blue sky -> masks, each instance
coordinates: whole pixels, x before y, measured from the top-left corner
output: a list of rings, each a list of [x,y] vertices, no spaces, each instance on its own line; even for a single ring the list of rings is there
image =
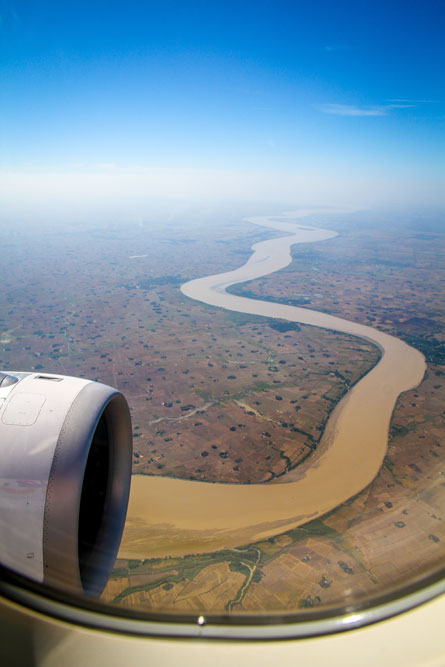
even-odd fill
[[[20,192],[31,200],[52,190],[85,196],[90,202],[111,187],[125,205],[125,196],[142,200],[152,194],[271,199],[307,204],[330,203],[352,205],[408,200],[443,203],[445,160],[445,2],[441,0],[382,0],[243,1],[90,1],[65,2],[0,0],[1,121],[0,162],[3,183],[0,193],[11,207]]]

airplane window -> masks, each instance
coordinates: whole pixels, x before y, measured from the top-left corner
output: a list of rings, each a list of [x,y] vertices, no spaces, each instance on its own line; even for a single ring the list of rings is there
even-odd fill
[[[374,214],[307,212],[238,220],[206,231],[196,223],[183,234],[173,223],[160,229],[151,223],[126,226],[124,231],[107,226],[86,228],[66,240],[67,228],[20,232],[20,243],[11,242],[10,286],[20,286],[29,278],[13,254],[32,250],[35,280],[18,304],[9,306],[8,328],[3,335],[2,368],[32,368],[39,394],[43,391],[39,365],[48,373],[87,377],[116,387],[126,395],[132,415],[133,473],[127,518],[120,548],[100,599],[118,614],[127,611],[184,618],[311,619],[398,599],[422,589],[433,591],[442,574],[444,538],[442,520],[445,483],[441,442],[443,345],[435,335],[422,334],[428,312],[437,318],[427,326],[440,330],[443,233],[435,218],[394,222]],[[94,433],[79,506],[79,568],[85,574],[89,546],[98,534],[107,494],[108,467],[115,465],[106,448],[108,420],[102,415]],[[34,319],[24,314],[38,294],[39,308],[51,312],[51,327],[35,332]],[[50,280],[44,262],[49,245],[57,260],[55,282]],[[3,492],[16,493],[26,490],[26,481],[3,481]],[[428,302],[418,303],[422,285],[432,285]],[[63,385],[60,375],[44,385],[59,393]],[[71,591],[61,573],[50,585]],[[91,248],[91,239],[100,237],[101,255]],[[80,290],[72,277],[81,275],[86,283]],[[178,272],[171,276],[170,261]]]
[[[103,615],[104,623],[153,622],[152,632],[186,633],[221,626],[240,636],[255,636],[257,626],[283,636],[328,632],[369,622],[408,609],[443,592],[445,545],[445,449],[443,423],[445,399],[444,202],[440,183],[439,120],[444,108],[435,82],[418,78],[416,87],[396,56],[388,57],[398,90],[389,93],[390,75],[378,83],[365,55],[386,43],[392,21],[382,2],[368,13],[347,1],[349,27],[369,21],[365,42],[348,41],[337,16],[338,46],[331,42],[329,3],[322,3],[321,33],[305,3],[279,3],[292,25],[307,26],[297,39],[280,13],[264,2],[253,20],[262,37],[273,32],[268,48],[230,22],[231,8],[211,10],[199,2],[188,15],[177,2],[165,44],[156,36],[168,10],[130,3],[139,18],[119,17],[113,7],[106,22],[111,32],[95,41],[102,16],[97,2],[85,27],[73,11],[48,2],[39,14],[13,2],[6,13],[7,83],[15,99],[5,101],[9,137],[4,165],[0,310],[0,500],[2,594],[14,596],[20,590],[56,602]],[[444,51],[439,29],[444,7],[413,2],[403,17],[406,32],[419,31],[437,53]],[[50,10],[57,26],[45,44],[35,35]],[[303,62],[309,82],[297,91],[290,85]],[[32,119],[22,110],[34,100]],[[342,80],[341,95],[329,82]]]

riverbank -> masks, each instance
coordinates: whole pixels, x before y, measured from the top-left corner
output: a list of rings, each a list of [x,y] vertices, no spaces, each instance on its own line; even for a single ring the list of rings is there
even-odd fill
[[[315,458],[305,470],[297,468],[281,478],[280,483],[256,485],[213,484],[157,477],[139,476],[133,477],[127,520],[120,553],[120,557],[141,558],[203,552],[245,544],[300,525],[327,512],[362,490],[377,474],[386,451],[389,425],[394,405],[400,393],[417,385],[425,373],[425,361],[421,354],[398,339],[371,328],[312,310],[240,297],[226,292],[228,286],[263,276],[287,266],[291,260],[290,248],[293,244],[328,240],[336,236],[335,232],[289,223],[288,218],[249,218],[251,222],[288,232],[288,236],[257,243],[252,247],[253,253],[244,265],[233,271],[190,281],[180,288],[185,295],[210,305],[238,312],[277,318],[320,327],[365,338],[378,346],[382,353],[381,361],[347,393],[332,412]]]

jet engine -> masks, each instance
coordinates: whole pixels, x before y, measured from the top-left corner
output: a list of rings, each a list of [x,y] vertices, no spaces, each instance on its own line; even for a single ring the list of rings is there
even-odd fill
[[[53,587],[94,596],[100,595],[107,580],[118,550],[126,515],[131,475],[132,447],[131,420],[128,405],[123,395],[115,389],[93,381],[59,375],[7,371],[0,373],[0,563],[24,576]]]

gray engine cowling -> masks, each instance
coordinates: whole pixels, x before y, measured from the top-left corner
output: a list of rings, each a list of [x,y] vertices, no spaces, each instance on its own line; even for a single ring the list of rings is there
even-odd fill
[[[130,486],[132,454],[131,418],[126,400],[120,392],[108,386],[89,380],[50,374],[5,372],[0,374],[0,562],[9,568],[36,581],[77,593],[98,596],[105,585],[117,554],[125,520]]]

